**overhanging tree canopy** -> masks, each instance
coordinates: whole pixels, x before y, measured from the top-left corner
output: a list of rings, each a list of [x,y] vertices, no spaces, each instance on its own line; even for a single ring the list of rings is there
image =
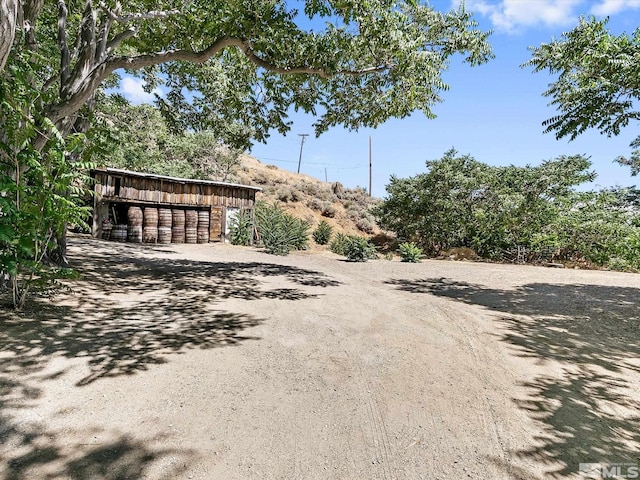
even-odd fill
[[[14,17],[17,25],[13,53],[32,52],[37,75],[32,79],[41,93],[33,111],[36,117],[47,116],[64,135],[78,129],[77,120],[83,106],[90,105],[94,94],[121,68],[143,76],[150,90],[162,81],[170,91],[158,104],[178,128],[214,129],[224,141],[247,145],[251,138],[263,141],[272,127],[284,133],[288,128],[287,113],[291,107],[317,114],[316,130],[318,134],[337,124],[350,128],[373,127],[392,117],[403,117],[418,109],[431,118],[433,105],[439,101],[438,91],[448,88],[440,76],[452,55],[460,53],[472,65],[483,63],[492,56],[486,33],[478,30],[470,14],[462,9],[443,14],[415,0],[326,1],[287,2],[270,0],[178,1],[132,1],[125,4],[111,0],[59,0],[55,2],[27,0],[19,4]],[[5,20],[15,8],[14,0],[0,0]],[[2,24],[3,40],[13,33],[9,21]]]
[[[630,36],[624,33],[616,37],[606,29],[607,20],[598,20],[592,17],[580,19],[579,23],[573,30],[563,33],[561,38],[531,49],[533,53],[532,58],[524,66],[533,66],[535,73],[546,70],[552,74],[558,74],[558,78],[543,94],[551,99],[550,104],[558,108],[558,114],[544,122],[545,132],[554,132],[557,138],[568,137],[572,140],[590,128],[595,128],[607,136],[618,135],[623,128],[640,119],[640,34],[640,27]],[[634,150],[630,158],[621,157],[616,160],[623,164],[630,165],[634,175],[640,172],[640,135],[630,144]]]

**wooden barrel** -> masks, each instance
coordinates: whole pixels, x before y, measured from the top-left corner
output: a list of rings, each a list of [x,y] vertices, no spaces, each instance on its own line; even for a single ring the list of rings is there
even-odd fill
[[[110,239],[114,241],[122,242],[126,242],[127,238],[127,224],[120,224],[118,225],[114,225],[112,229]]]
[[[201,244],[208,243],[209,241],[209,231],[208,229],[204,230],[199,228],[198,230],[197,228],[197,243]]]
[[[181,209],[172,209],[172,227],[184,228],[185,226],[185,210]]]
[[[197,228],[198,222],[198,211],[194,210],[186,210],[185,213],[185,228]]]
[[[110,239],[112,228],[113,230],[113,225],[110,223],[103,223],[102,228],[102,239],[106,240]]]
[[[172,213],[171,209],[160,208],[158,211],[158,227],[171,228],[172,224]]]
[[[158,227],[156,226],[146,226],[143,228],[142,235],[142,241],[146,243],[156,243],[158,239]]]
[[[158,227],[157,230],[158,234],[157,235],[157,242],[161,244],[167,244],[171,243],[172,235],[172,231],[171,227]]]
[[[129,225],[127,231],[127,241],[133,243],[141,243],[143,235],[143,226],[133,226]]]
[[[197,243],[197,228],[193,227],[185,227],[185,243],[189,244],[193,244]]]
[[[183,227],[177,227],[173,226],[171,230],[172,231],[171,242],[172,243],[185,243],[185,228]]]
[[[158,227],[158,209],[154,207],[145,207],[144,212],[144,227]]]
[[[199,210],[198,213],[197,238],[197,243],[201,244],[209,242],[209,234],[210,214],[209,210]]]
[[[202,227],[202,228],[206,227],[208,230],[210,222],[209,217],[210,219],[210,214],[209,210],[199,210],[198,213],[198,228]]]
[[[130,226],[141,227],[143,223],[143,212],[141,208],[136,206],[132,206],[128,208],[127,214],[128,224]]]

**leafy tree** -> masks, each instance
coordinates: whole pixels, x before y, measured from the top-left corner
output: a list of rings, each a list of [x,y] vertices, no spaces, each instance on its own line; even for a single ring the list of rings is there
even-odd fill
[[[288,115],[294,108],[315,114],[317,135],[337,124],[352,129],[375,126],[392,117],[405,117],[417,109],[433,117],[432,107],[439,101],[438,91],[448,88],[440,76],[453,56],[460,53],[471,66],[483,63],[492,56],[486,33],[477,29],[471,15],[463,9],[443,14],[415,0],[392,2],[384,0],[330,2],[326,0],[305,0],[298,10],[284,0],[215,1],[131,0],[124,7],[119,0],[60,0],[52,3],[41,0],[0,0],[0,87],[3,106],[0,112],[0,140],[3,152],[1,170],[7,191],[25,189],[28,170],[54,166],[45,160],[63,150],[60,144],[79,132],[95,135],[87,130],[99,116],[102,90],[117,85],[118,73],[124,70],[145,79],[149,92],[162,83],[170,91],[156,103],[173,131],[208,132],[213,140],[245,149],[253,140],[263,141],[272,129],[285,133],[290,127]],[[67,184],[41,180],[28,186],[50,190],[56,203],[68,196]],[[88,155],[76,147],[64,160],[70,165],[45,172],[39,178],[54,178],[57,171],[72,172],[71,163]],[[57,258],[64,258],[64,228],[57,223],[37,233],[48,239],[54,231],[60,251]],[[17,221],[15,234],[19,239],[32,234]],[[3,212],[17,211],[18,205],[5,206]],[[304,28],[311,20],[315,29]]]
[[[92,128],[87,133],[94,147],[93,160],[99,165],[179,177],[231,181],[241,162],[241,151],[221,144],[212,131],[184,132],[174,132],[170,130],[158,109],[148,104],[134,106],[118,95],[112,95],[99,100]]]
[[[40,93],[31,87],[30,80],[32,73],[27,62],[21,62],[14,76],[13,90],[0,81],[1,115],[4,122],[4,129],[1,133],[0,152],[0,277],[0,290],[7,277],[13,305],[17,310],[23,307],[29,293],[35,289],[46,289],[55,284],[58,278],[68,276],[71,271],[51,264],[47,254],[57,243],[59,236],[65,231],[67,223],[83,225],[89,209],[81,207],[83,192],[76,182],[88,181],[81,176],[88,166],[80,162],[69,163],[67,155],[74,155],[83,145],[83,135],[73,135],[64,140],[51,123],[38,133],[50,136],[47,150],[38,151],[29,144],[29,139],[36,135],[34,121],[24,114]]]
[[[546,70],[552,74],[558,74],[558,78],[544,94],[558,110],[559,114],[543,122],[546,132],[555,132],[557,138],[568,137],[574,139],[589,128],[594,128],[609,136],[616,135],[631,122],[637,122],[640,118],[638,103],[640,99],[640,27],[631,36],[625,33],[618,36],[611,34],[606,28],[608,20],[599,20],[592,17],[580,19],[579,24],[572,30],[562,34],[561,38],[532,48],[532,58],[525,65],[534,67],[535,73]],[[633,151],[629,157],[618,157],[617,162],[631,167],[632,176],[640,172],[640,135],[631,144]]]
[[[290,107],[317,114],[316,133],[320,133],[335,124],[349,127],[376,126],[390,117],[403,117],[418,109],[432,117],[431,107],[439,100],[438,91],[447,88],[440,75],[452,55],[459,53],[473,66],[492,57],[486,33],[477,30],[471,15],[463,9],[444,14],[414,0],[391,2],[386,0],[330,2],[323,0],[306,0],[299,10],[282,0],[254,0],[247,2],[181,2],[174,0],[127,2],[125,7],[118,1],[71,0],[54,2],[26,0],[17,5],[17,40],[12,49],[41,53],[33,82],[44,94],[32,111],[39,118],[47,117],[65,135],[82,127],[87,118],[82,108],[92,108],[96,93],[121,69],[141,74],[150,90],[163,82],[171,91],[158,103],[175,128],[200,130],[209,129],[226,142],[246,147],[250,139],[264,140],[271,128],[284,132],[290,127],[286,118]],[[3,10],[9,8],[13,0],[0,0]],[[313,30],[302,27],[312,20]]]
[[[593,179],[595,175],[587,170],[591,163],[581,156],[564,157],[544,162],[538,167],[493,167],[479,162],[467,155],[459,156],[455,150],[449,150],[440,160],[426,161],[428,172],[406,179],[392,178],[387,188],[388,196],[375,211],[380,227],[396,232],[401,240],[415,241],[425,247],[428,254],[455,247],[472,247],[479,255],[490,258],[499,257],[506,248],[518,245],[530,246],[538,233],[547,230],[554,222],[565,198],[572,193],[574,186]]]

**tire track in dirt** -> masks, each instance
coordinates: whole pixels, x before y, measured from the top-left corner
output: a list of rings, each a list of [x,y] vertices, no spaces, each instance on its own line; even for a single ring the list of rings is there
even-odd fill
[[[449,301],[434,300],[433,305],[447,320],[449,324],[455,326],[460,334],[459,342],[467,349],[474,361],[467,366],[474,372],[474,376],[486,390],[489,385],[491,390],[500,394],[507,393],[491,379],[498,379],[503,377],[494,373],[489,376],[486,366],[490,365],[493,367],[497,364],[495,360],[497,352],[489,352],[486,341],[484,345],[478,340],[483,333],[477,324],[477,321],[464,312],[449,305]],[[479,400],[483,407],[477,410],[480,421],[489,428],[497,456],[499,456],[503,464],[510,467],[512,463],[512,449],[508,438],[501,433],[499,426],[501,422],[500,417],[497,412],[495,402],[488,396],[484,394],[475,394],[476,400]],[[509,467],[504,478],[511,479],[511,470]],[[513,373],[501,365],[501,370]]]

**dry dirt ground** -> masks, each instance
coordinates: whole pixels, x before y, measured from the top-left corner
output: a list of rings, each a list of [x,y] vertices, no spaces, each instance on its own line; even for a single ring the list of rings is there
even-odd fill
[[[0,476],[7,479],[499,479],[578,478],[579,462],[636,462],[640,446],[640,275],[428,260],[418,265],[377,259],[363,264],[348,263],[327,252],[296,253],[282,259],[251,249],[220,245],[139,246],[72,237],[70,254],[83,279],[73,284],[73,291],[54,300],[38,300],[20,315],[0,311]]]

